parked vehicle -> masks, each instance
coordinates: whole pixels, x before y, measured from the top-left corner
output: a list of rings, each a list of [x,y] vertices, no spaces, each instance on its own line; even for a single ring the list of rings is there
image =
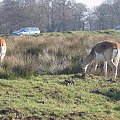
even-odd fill
[[[115,30],[120,30],[120,25],[116,27]]]
[[[21,36],[24,35],[36,35],[40,34],[40,32],[39,28],[35,27],[28,27],[24,28],[21,28],[21,29],[11,33],[11,35]]]

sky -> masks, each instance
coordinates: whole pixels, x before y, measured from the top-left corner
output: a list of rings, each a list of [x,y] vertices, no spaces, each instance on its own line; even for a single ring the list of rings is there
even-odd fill
[[[76,0],[76,2],[80,3],[78,2],[86,4],[87,7],[92,8],[96,6],[98,6],[106,0]]]
[[[82,3],[86,4],[86,5],[88,8],[92,8],[96,6],[98,6],[103,2],[106,0],[76,0],[76,2],[80,3],[78,2]],[[0,0],[1,1],[3,0]]]

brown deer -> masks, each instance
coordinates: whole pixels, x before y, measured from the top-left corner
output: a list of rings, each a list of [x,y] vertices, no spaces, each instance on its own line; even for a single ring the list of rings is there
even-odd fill
[[[4,39],[2,38],[0,38],[0,62],[2,66],[2,63],[6,53],[6,43]]]
[[[88,56],[86,56],[83,60],[83,57],[80,61],[80,65],[82,69],[83,75],[81,75],[85,77],[86,71],[88,67],[89,64],[93,61],[95,61],[96,65],[95,64],[95,69],[96,71],[97,67],[99,61],[103,61],[104,63],[104,72],[106,77],[107,75],[107,64],[111,67],[113,72],[113,77],[111,78],[115,79],[117,75],[117,70],[120,57],[120,44],[116,42],[110,41],[102,41],[104,42],[100,42],[95,45],[92,49]]]

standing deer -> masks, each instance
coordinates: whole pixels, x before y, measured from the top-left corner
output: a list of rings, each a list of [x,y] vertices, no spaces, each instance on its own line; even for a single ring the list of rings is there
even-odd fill
[[[6,43],[4,39],[2,38],[0,38],[0,62],[2,66],[2,63],[6,53]]]
[[[83,75],[85,78],[86,71],[88,67],[89,64],[94,60],[96,64],[95,67],[95,71],[97,68],[97,66],[99,61],[103,61],[104,63],[104,73],[107,78],[107,64],[112,68],[113,74],[113,79],[115,79],[117,75],[117,70],[120,57],[120,44],[116,42],[110,41],[103,41],[105,42],[100,42],[95,45],[92,49],[88,56],[83,59],[83,57],[80,61],[80,65],[82,69]]]

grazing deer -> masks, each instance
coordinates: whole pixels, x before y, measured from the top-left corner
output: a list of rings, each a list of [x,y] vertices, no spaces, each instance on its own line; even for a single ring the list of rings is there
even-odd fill
[[[0,38],[0,62],[2,66],[2,63],[6,53],[6,43],[4,39],[2,38]]]
[[[108,41],[103,41],[105,42],[100,42],[95,45],[92,49],[88,56],[86,56],[83,60],[83,57],[80,61],[80,65],[82,69],[83,75],[81,76],[85,76],[88,65],[93,61],[95,61],[96,65],[95,64],[95,69],[96,71],[97,67],[99,61],[103,61],[104,63],[104,71],[106,78],[107,76],[107,64],[112,68],[113,74],[113,79],[115,79],[117,75],[117,71],[120,55],[120,44],[116,42]]]

